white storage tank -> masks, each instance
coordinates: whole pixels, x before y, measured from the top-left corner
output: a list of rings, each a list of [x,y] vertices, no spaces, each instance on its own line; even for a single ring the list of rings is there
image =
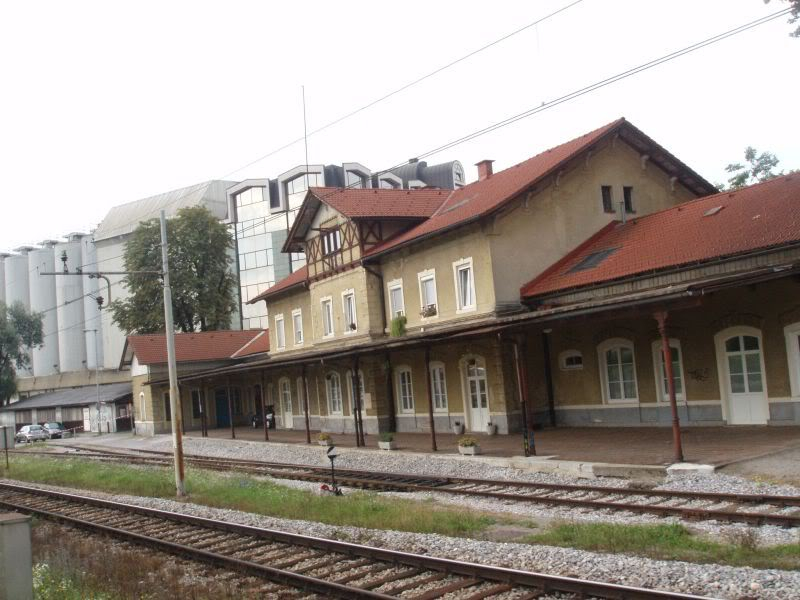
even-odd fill
[[[0,252],[0,302],[5,302],[5,259],[10,256],[10,253]]]
[[[41,248],[30,250],[28,256],[30,306],[31,312],[38,312],[42,314],[43,346],[32,350],[32,370],[34,376],[42,376],[55,374],[59,372],[58,328],[57,311],[56,284],[55,277],[51,275],[40,275],[46,272],[52,273],[55,269],[54,248],[57,242],[53,240],[46,240],[40,243]]]
[[[103,339],[101,310],[107,310],[109,301],[108,295],[109,291],[105,281],[86,276],[82,278],[84,299],[85,337],[87,368],[94,370],[98,366],[103,367]],[[83,272],[100,270],[97,263],[97,254],[93,238],[88,235],[81,237],[82,259],[82,268]],[[96,300],[99,296],[103,296],[103,309],[100,308]]]
[[[27,253],[34,248],[30,246],[23,246],[13,250],[19,254],[8,256],[5,260],[5,289],[6,303],[10,305],[17,302],[22,303],[26,310],[30,310],[29,277],[29,270]],[[29,369],[20,369],[17,376],[24,377],[30,377],[32,373]]]
[[[79,371],[86,368],[86,353],[83,296],[83,277],[74,275],[56,275],[57,318],[59,326],[58,331],[59,362],[61,372]],[[66,269],[70,273],[75,273],[82,265],[82,248],[81,239],[84,234],[72,233],[67,235],[67,241],[55,245],[55,257],[56,271],[62,272]]]

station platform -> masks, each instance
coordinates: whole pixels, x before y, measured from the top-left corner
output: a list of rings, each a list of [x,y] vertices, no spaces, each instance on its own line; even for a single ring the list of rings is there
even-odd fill
[[[534,432],[536,455],[550,460],[635,465],[668,465],[673,463],[672,433],[670,428],[640,427],[600,428],[565,428],[542,429]],[[687,427],[681,432],[685,461],[719,467],[800,447],[800,427]],[[499,435],[469,434],[480,442],[483,457],[519,457],[523,455],[523,440],[521,434]],[[399,450],[409,452],[431,452],[431,437],[429,433],[397,433],[394,438]],[[305,430],[269,430],[269,442],[306,444]],[[437,454],[458,454],[457,442],[460,436],[449,433],[436,433]],[[252,441],[264,441],[264,433],[262,428],[236,427],[236,439]],[[355,435],[331,433],[333,444],[342,447],[355,447]],[[231,438],[229,427],[209,430],[210,438]],[[366,435],[366,449],[383,452],[377,448],[378,435]],[[200,431],[186,431],[188,437],[200,437]],[[316,431],[311,431],[311,443],[316,444]]]

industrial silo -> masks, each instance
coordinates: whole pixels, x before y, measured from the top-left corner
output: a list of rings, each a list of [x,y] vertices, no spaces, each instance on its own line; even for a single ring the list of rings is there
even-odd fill
[[[84,321],[82,276],[74,275],[82,265],[82,248],[81,239],[84,234],[72,233],[67,236],[67,241],[55,245],[55,257],[56,271],[66,273],[55,277],[57,306],[59,362],[61,372],[77,371],[86,368],[86,349],[84,329],[87,328]]]
[[[5,260],[5,289],[6,303],[9,305],[19,302],[24,306],[26,310],[30,310],[29,277],[29,270],[27,253],[34,248],[26,245],[14,250],[19,254],[8,256]],[[29,369],[20,369],[17,374],[21,377],[28,377],[32,374]]]
[[[8,253],[0,252],[0,302],[5,302],[6,295],[5,294],[5,259],[11,255]]]
[[[84,299],[83,303],[85,322],[85,340],[87,367],[92,370],[96,369],[98,364],[103,367],[103,344],[101,310],[106,310],[110,300],[108,287],[104,280],[87,276],[82,278]],[[97,255],[94,241],[91,236],[87,235],[81,238],[82,258],[82,271],[87,272],[100,270],[97,264]],[[97,301],[99,297],[103,297],[103,309],[101,309]]]
[[[54,248],[57,242],[53,239],[41,242],[41,248],[33,249],[28,252],[28,274],[31,312],[42,313],[43,346],[32,350],[32,370],[34,376],[40,376],[51,375],[59,372],[58,328],[57,311],[56,285],[55,276],[40,274],[46,272],[53,273],[55,268],[54,257]]]

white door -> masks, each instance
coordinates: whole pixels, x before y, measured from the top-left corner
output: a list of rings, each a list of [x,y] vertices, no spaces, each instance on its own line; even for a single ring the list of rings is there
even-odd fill
[[[284,417],[284,427],[287,429],[293,429],[293,412],[291,390],[289,379],[283,379],[280,385],[281,397],[281,401]]]
[[[728,399],[728,424],[766,424],[768,416],[768,409],[765,392],[763,359],[760,339],[754,335],[743,334],[727,337],[723,343],[726,392]]]
[[[469,415],[469,425],[471,431],[478,431],[485,432],[490,419],[489,415],[487,381],[485,368],[478,360],[471,360],[467,362],[466,371],[466,379],[468,399]]]
[[[91,431],[91,416],[89,407],[83,407],[83,427],[85,432]]]

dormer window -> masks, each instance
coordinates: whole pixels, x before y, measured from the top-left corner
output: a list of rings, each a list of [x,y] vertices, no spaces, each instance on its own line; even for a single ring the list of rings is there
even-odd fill
[[[454,166],[453,170],[454,188],[458,189],[464,186],[464,174],[462,166],[457,162]]]
[[[326,257],[339,251],[341,247],[341,235],[340,230],[338,227],[322,233],[322,241],[323,253]]]
[[[346,171],[346,187],[351,188],[366,188],[366,177],[360,173],[356,171]]]

